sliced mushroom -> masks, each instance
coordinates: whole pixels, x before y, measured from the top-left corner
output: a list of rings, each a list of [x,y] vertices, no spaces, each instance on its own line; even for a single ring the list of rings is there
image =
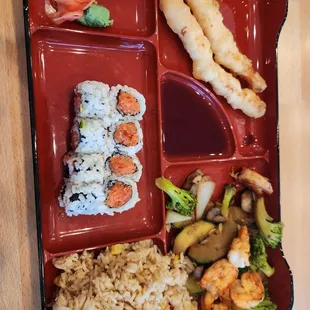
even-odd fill
[[[221,215],[217,215],[219,216],[215,216],[213,220],[213,222],[218,223],[223,223],[227,221],[227,218]]]
[[[244,211],[239,207],[235,206],[231,206],[229,210],[229,218],[236,222],[237,224],[242,225],[251,226],[255,221],[253,217],[248,213]]]
[[[201,170],[200,169],[196,169],[187,176],[184,183],[182,187],[186,190],[190,190],[193,184],[198,184],[198,183],[201,179],[203,176],[203,174]]]
[[[197,266],[193,272],[193,275],[196,279],[200,280],[203,274],[204,268],[203,266]]]
[[[208,212],[206,217],[208,221],[214,222],[217,223],[222,223],[226,221],[227,219],[227,218],[221,215],[221,209],[217,207],[215,207],[208,211]]]
[[[195,196],[197,196],[198,190],[198,184],[194,184],[196,183],[192,184],[191,189],[190,187],[190,192]]]
[[[252,213],[253,209],[254,200],[253,193],[248,190],[247,190],[243,192],[241,196],[241,206],[242,210],[248,213]]]

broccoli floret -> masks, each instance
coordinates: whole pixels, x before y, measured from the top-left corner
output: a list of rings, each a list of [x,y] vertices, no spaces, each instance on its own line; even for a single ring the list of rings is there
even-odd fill
[[[257,235],[252,235],[250,238],[251,260],[251,268],[255,270],[261,270],[267,277],[271,277],[274,274],[275,270],[274,268],[270,266],[267,260],[267,255],[265,245],[260,235],[256,234]]]
[[[267,212],[265,207],[264,198],[262,197],[258,199],[257,198],[256,204],[254,210],[254,215],[256,224],[259,228],[260,234],[265,244],[273,248],[276,248],[277,246],[281,241],[283,233],[283,230],[284,226],[282,222],[274,222],[272,217],[269,216]]]
[[[270,299],[270,296],[267,290],[266,289],[264,299],[259,305],[252,309],[255,310],[275,310],[277,309],[277,305],[273,303]]]
[[[90,7],[85,10],[83,16],[80,18],[76,20],[82,24],[82,25],[90,27],[105,27],[110,26],[113,24],[113,20],[110,20],[110,13],[108,9],[100,5],[96,4],[91,4]]]
[[[162,177],[161,178],[157,178],[155,182],[156,186],[170,196],[171,200],[166,206],[167,209],[170,209],[175,211],[185,216],[189,216],[193,215],[194,209],[196,207],[197,201],[193,194],[188,191],[179,188],[175,186],[172,182]]]
[[[238,268],[239,272],[239,277],[244,273],[249,271],[250,269],[251,268],[247,266],[243,268]]]
[[[232,200],[236,194],[237,190],[236,187],[231,184],[226,184],[225,187],[225,191],[223,200],[221,208],[221,214],[226,217],[228,217],[229,211],[229,207]]]

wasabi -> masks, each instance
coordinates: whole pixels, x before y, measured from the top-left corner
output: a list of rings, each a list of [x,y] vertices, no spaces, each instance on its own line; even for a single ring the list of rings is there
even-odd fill
[[[114,20],[110,20],[110,13],[108,9],[100,5],[96,4],[92,4],[90,7],[85,10],[83,15],[81,18],[77,19],[78,22],[85,26],[92,27],[98,27],[96,28],[103,27],[107,27],[112,25]]]

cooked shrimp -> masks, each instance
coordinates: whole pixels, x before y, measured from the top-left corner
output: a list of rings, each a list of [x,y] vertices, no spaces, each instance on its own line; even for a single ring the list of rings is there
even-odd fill
[[[240,230],[237,238],[234,239],[231,245],[230,250],[228,254],[228,259],[231,264],[238,268],[243,268],[250,265],[249,259],[250,255],[250,246],[249,233],[247,227],[248,226],[243,226]]]
[[[266,109],[266,104],[250,89],[243,89],[239,81],[231,74],[227,72],[219,65],[214,61],[210,43],[208,39],[204,34],[196,19],[191,13],[190,8],[185,4],[183,0],[160,0],[160,6],[166,18],[167,22],[170,27],[179,37],[188,53],[193,61],[193,76],[197,79],[205,82],[209,82],[216,94],[224,97],[233,109],[239,109],[248,116],[256,118],[262,117],[265,113]]]
[[[211,309],[214,310],[230,310],[232,309],[230,305],[222,302],[218,303],[215,303],[213,304]]]
[[[231,305],[232,303],[229,294],[229,289],[228,289],[219,300],[215,302],[215,298],[211,293],[207,291],[204,297],[204,306],[205,310],[230,310],[232,306]]]
[[[211,48],[215,56],[215,61],[219,64],[224,66],[236,74],[244,78],[250,85],[255,92],[262,92],[267,86],[265,81],[254,69],[252,65],[252,61],[245,55],[240,52],[235,41],[232,32],[223,24],[223,16],[220,11],[220,6],[217,0],[186,0],[203,31],[205,36],[210,40]]]
[[[200,282],[201,287],[205,289],[210,292],[212,296],[216,298],[224,294],[227,289],[236,280],[238,276],[238,272],[237,268],[233,265],[226,259],[221,259],[208,268],[205,272]]]
[[[215,300],[216,299],[210,292],[206,291],[206,293],[205,293],[203,301],[205,310],[212,310],[212,307]]]
[[[257,306],[264,298],[265,293],[263,284],[258,272],[253,271],[249,271],[242,274],[240,280],[236,280],[232,285],[230,289],[230,294],[231,298],[235,305],[243,309],[251,309]]]

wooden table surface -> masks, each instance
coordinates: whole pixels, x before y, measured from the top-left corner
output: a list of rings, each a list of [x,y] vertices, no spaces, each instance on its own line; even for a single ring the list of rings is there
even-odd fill
[[[35,310],[40,308],[39,280],[36,237],[35,207],[34,202],[30,130],[23,27],[22,0],[1,0],[0,21],[0,156],[1,177],[0,182],[0,199],[1,203],[0,228],[0,309],[18,310],[23,309]],[[279,47],[280,130],[281,164],[281,186],[282,218],[286,225],[284,241],[284,251],[293,271],[295,287],[295,310],[305,310],[309,308],[307,299],[310,295],[310,243],[308,239],[310,235],[310,223],[307,218],[310,214],[310,204],[307,199],[307,191],[310,191],[310,46],[310,19],[306,17],[310,10],[310,0],[290,0],[288,19],[282,32]]]

